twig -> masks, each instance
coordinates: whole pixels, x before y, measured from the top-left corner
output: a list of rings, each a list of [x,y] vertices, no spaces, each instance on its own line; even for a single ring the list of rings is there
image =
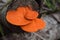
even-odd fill
[[[36,33],[33,32],[33,34],[34,34],[40,38],[44,40],[46,40],[46,39]]]

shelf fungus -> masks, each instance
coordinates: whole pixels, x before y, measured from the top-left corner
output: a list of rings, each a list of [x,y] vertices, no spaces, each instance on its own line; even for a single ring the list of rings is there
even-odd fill
[[[10,10],[8,11],[6,16],[6,20],[13,25],[17,25],[18,26],[23,30],[27,32],[36,32],[36,31],[44,29],[46,24],[45,23],[43,19],[39,18],[38,17],[38,12],[31,9],[32,8],[26,7],[19,7],[15,10]]]

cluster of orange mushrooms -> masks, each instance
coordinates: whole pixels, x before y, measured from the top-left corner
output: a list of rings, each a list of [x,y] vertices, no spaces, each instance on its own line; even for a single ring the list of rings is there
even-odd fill
[[[38,12],[31,9],[32,8],[26,7],[19,7],[15,10],[10,10],[7,12],[6,19],[8,22],[14,25],[17,25],[18,26],[23,30],[27,32],[36,32],[36,31],[44,29],[46,24],[45,23],[43,19],[39,18],[38,17]]]

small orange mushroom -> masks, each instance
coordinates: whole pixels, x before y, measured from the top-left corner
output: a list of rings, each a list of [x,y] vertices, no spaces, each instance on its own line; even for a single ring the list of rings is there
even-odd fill
[[[29,24],[24,26],[21,26],[22,30],[29,32],[36,32],[36,31],[44,29],[45,25],[45,23],[42,19],[38,19],[38,18],[34,20]]]
[[[36,19],[38,17],[38,13],[35,11],[28,11],[25,17],[28,19]]]
[[[36,19],[38,16],[38,12],[34,11],[30,8],[30,9],[26,7],[26,13],[25,18],[30,19]]]
[[[24,16],[25,11],[24,7],[22,7],[16,10],[17,11],[14,10],[8,11],[6,17],[7,21],[12,24],[15,25],[25,25],[29,23],[30,23],[30,21],[25,19]]]

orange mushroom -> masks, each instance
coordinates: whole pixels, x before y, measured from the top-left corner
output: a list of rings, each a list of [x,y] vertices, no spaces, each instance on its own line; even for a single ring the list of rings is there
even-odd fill
[[[42,19],[38,19],[38,18],[34,20],[29,24],[24,26],[21,26],[22,30],[29,32],[35,32],[39,30],[41,30],[45,28],[45,23]]]
[[[30,21],[25,19],[24,16],[25,11],[24,7],[20,7],[20,8],[15,11],[15,10],[8,11],[6,17],[7,21],[12,24],[15,25],[25,25],[29,23],[30,23]]]
[[[20,26],[22,30],[29,32],[36,32],[36,31],[44,29],[45,25],[46,25],[44,21],[42,20],[44,19],[39,18],[41,19],[37,18],[38,16],[38,12],[34,11],[28,7],[19,7],[15,10],[11,10],[7,12],[6,18],[8,22],[14,25],[16,25]]]
[[[38,16],[38,12],[31,10],[31,7],[30,9],[26,7],[26,13],[25,18],[30,19],[36,19]]]
[[[38,17],[38,13],[35,11],[28,11],[25,17],[28,19],[36,19]]]

